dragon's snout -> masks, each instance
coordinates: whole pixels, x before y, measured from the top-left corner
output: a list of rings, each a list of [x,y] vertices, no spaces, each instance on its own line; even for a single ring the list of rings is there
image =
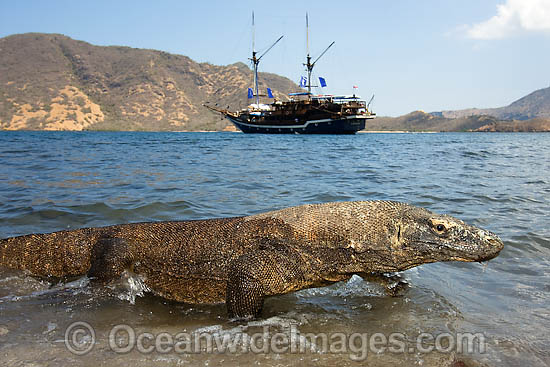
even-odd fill
[[[486,252],[480,256],[479,261],[487,261],[492,259],[496,257],[504,247],[504,244],[500,238],[495,234],[491,232],[483,230],[480,230],[478,233],[479,236],[483,242],[483,243],[487,244],[486,248]]]

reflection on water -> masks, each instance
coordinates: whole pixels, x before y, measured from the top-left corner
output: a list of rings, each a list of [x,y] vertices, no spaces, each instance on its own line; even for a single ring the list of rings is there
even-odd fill
[[[407,365],[440,366],[545,366],[550,364],[549,324],[550,230],[547,211],[550,206],[550,136],[546,134],[362,134],[354,136],[268,136],[225,133],[88,133],[0,132],[0,238],[29,233],[152,220],[189,219],[245,215],[299,204],[340,200],[387,199],[404,201],[456,216],[499,234],[506,244],[500,256],[485,265],[465,263],[429,264],[402,273],[411,287],[400,297],[387,297],[381,288],[357,277],[329,287],[306,290],[267,300],[263,319],[241,323],[227,320],[224,305],[195,306],[170,302],[147,294],[139,279],[127,274],[109,287],[93,287],[86,277],[56,284],[7,269],[0,269],[0,354],[7,365],[23,365],[28,362],[55,365],[74,363],[82,365],[148,365],[243,364],[286,365],[307,364],[355,366],[363,335],[387,337],[396,332],[407,347],[398,352],[367,347],[366,363],[370,366]],[[240,336],[238,347],[260,332],[272,340],[288,334],[291,340],[305,342],[307,353],[271,351],[228,353],[184,353],[156,351],[144,354],[135,349],[120,355],[109,344],[109,334],[115,325],[130,325],[137,334],[147,336],[207,333],[220,337]],[[70,353],[64,341],[69,325],[80,320],[94,327],[96,342],[90,353],[81,356]],[[338,334],[357,335],[354,346],[333,353],[306,339],[309,334],[334,336]],[[486,350],[463,354],[448,346],[448,336],[483,334]],[[424,333],[445,338],[424,340],[422,345],[431,352],[419,351],[415,341]]]

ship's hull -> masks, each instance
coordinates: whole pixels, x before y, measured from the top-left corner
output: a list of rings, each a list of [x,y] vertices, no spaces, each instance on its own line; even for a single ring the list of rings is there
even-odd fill
[[[353,134],[365,128],[366,120],[373,117],[367,116],[349,116],[345,118],[335,119],[322,119],[291,123],[281,121],[281,122],[274,121],[259,123],[240,116],[237,117],[229,115],[225,116],[239,129],[245,133],[287,134]]]

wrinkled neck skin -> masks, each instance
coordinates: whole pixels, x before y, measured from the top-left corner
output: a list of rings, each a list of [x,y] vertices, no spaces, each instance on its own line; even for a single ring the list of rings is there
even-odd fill
[[[437,214],[422,208],[394,202],[351,202],[349,203],[333,203],[316,205],[315,211],[304,210],[300,212],[284,213],[285,221],[291,224],[299,234],[312,244],[312,250],[317,252],[325,266],[340,273],[378,272],[382,273],[402,271],[423,264],[444,261],[483,262],[496,257],[503,247],[502,241],[493,233],[467,224],[460,220],[450,216]],[[339,267],[331,266],[335,262],[339,262]]]

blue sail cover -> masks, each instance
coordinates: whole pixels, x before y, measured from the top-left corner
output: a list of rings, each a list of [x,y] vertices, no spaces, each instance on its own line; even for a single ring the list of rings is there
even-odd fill
[[[319,77],[320,85],[321,87],[325,87],[327,86],[326,81],[323,77]]]
[[[248,98],[250,99],[254,97],[253,92],[254,91],[250,88],[248,88]]]
[[[268,98],[274,98],[273,93],[272,95],[272,90],[269,88],[267,88],[267,92]]]

